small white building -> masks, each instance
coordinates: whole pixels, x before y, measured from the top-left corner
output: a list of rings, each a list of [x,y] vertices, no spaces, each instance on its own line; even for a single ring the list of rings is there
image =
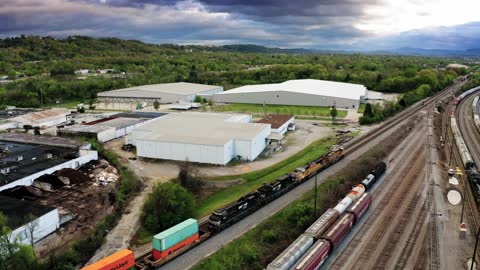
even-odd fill
[[[67,121],[68,117],[71,113],[69,110],[63,109],[50,109],[52,110],[38,111],[29,113],[14,117],[9,119],[9,121],[19,123],[20,127],[24,125],[30,125],[36,127],[50,127],[58,125]]]
[[[136,145],[138,157],[183,161],[188,160],[194,162],[224,165],[233,159],[254,160],[258,157],[268,144],[268,137],[272,131],[269,124],[252,123],[252,116],[250,115],[186,112],[184,113],[171,113],[148,124],[133,130],[132,134],[126,138],[126,143]]]
[[[275,134],[282,135],[283,135],[289,130],[295,130],[294,115],[293,115],[270,114],[265,117],[257,122],[258,123],[270,124],[271,126],[271,132]]]
[[[12,231],[10,238],[10,242],[16,239],[22,243],[27,244],[31,244],[31,238],[33,235],[33,242],[35,243],[57,230],[60,226],[60,219],[58,209],[51,207],[33,203],[4,196],[0,196],[0,210],[7,218],[7,224]]]

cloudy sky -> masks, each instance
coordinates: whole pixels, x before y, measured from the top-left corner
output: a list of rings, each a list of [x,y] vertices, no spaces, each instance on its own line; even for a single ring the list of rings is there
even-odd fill
[[[152,43],[169,43],[217,45],[247,43],[284,48],[300,48],[366,50],[393,49],[403,47],[414,47],[434,49],[464,49],[480,47],[480,0],[179,0],[0,0],[0,37],[16,36],[21,34],[48,35],[62,37],[73,35],[85,35],[99,37],[116,37],[128,39],[136,39]]]

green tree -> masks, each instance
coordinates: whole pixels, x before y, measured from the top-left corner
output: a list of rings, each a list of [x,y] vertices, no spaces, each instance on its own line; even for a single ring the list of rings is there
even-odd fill
[[[0,214],[0,270],[28,270],[41,269],[33,256],[34,252],[31,246],[22,244],[19,238],[12,235],[12,230],[8,226],[8,218],[1,213]]]
[[[330,109],[330,113],[332,120],[332,124],[335,124],[336,122],[336,118],[338,114],[338,112],[335,106],[332,106],[331,111]]]
[[[195,200],[193,195],[180,185],[172,182],[165,183],[157,183],[153,188],[152,193],[149,194],[143,206],[142,210],[141,219],[142,223],[147,230],[153,233],[158,233],[193,216],[195,208]]]
[[[373,111],[372,106],[370,103],[366,103],[365,108],[363,115],[363,116],[368,117],[373,117],[374,115]]]

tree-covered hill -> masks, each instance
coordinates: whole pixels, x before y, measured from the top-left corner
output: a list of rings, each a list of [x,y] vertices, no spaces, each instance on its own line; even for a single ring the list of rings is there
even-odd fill
[[[281,82],[286,80],[310,78],[363,84],[369,89],[386,92],[396,92],[401,93],[416,89],[423,84],[429,84],[433,90],[437,90],[451,82],[457,75],[465,73],[467,70],[440,70],[455,60],[444,58],[351,54],[331,54],[307,53],[303,50],[286,50],[250,45],[205,46],[193,45],[186,46],[171,44],[156,45],[134,40],[123,40],[116,38],[96,38],[77,36],[60,39],[49,37],[21,36],[13,38],[0,39],[0,76],[8,76],[15,81],[0,86],[0,104],[8,104],[20,106],[39,106],[41,92],[46,104],[62,101],[89,99],[95,97],[97,92],[137,85],[181,81],[220,85],[227,89],[248,84]],[[87,69],[93,71],[97,69],[112,69],[118,74],[74,76],[74,70]]]

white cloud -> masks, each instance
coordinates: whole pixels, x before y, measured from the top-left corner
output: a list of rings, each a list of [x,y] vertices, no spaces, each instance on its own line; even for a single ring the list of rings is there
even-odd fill
[[[418,29],[442,26],[450,26],[464,24],[477,21],[479,20],[480,1],[476,0],[384,0],[382,4],[368,7],[364,10],[366,14],[362,20],[354,25],[359,29],[380,35],[396,33]]]

